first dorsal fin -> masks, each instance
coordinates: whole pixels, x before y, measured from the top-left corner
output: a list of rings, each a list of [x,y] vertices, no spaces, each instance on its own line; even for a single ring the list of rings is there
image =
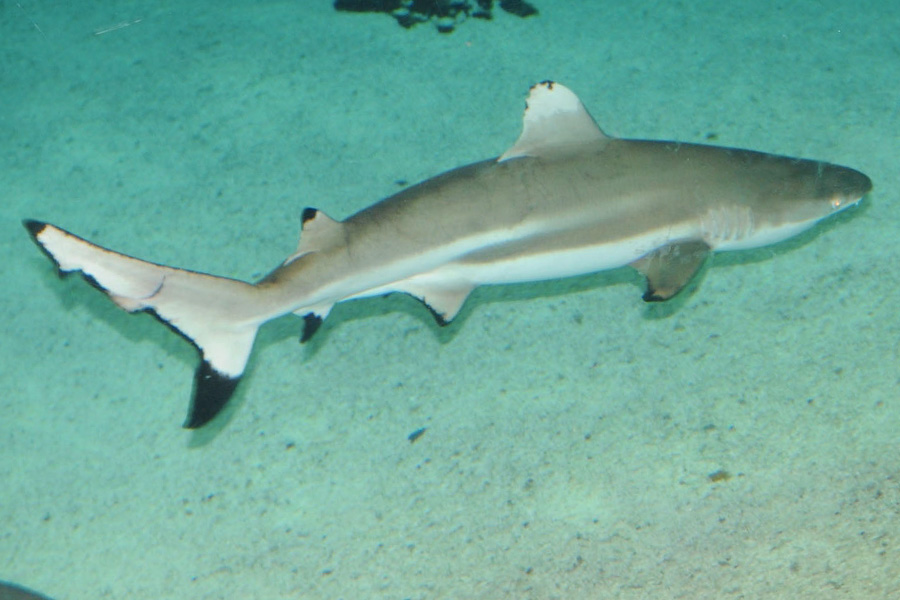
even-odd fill
[[[526,101],[526,108],[523,118],[523,130],[516,143],[499,158],[499,162],[515,158],[528,156],[537,157],[576,145],[595,142],[602,143],[609,139],[601,130],[575,94],[565,86],[551,81],[545,81],[533,86]]]
[[[318,251],[332,246],[343,241],[343,224],[331,218],[323,212],[314,208],[308,207],[303,210],[301,218],[301,238],[296,252],[285,260],[284,264],[290,263],[306,253]]]

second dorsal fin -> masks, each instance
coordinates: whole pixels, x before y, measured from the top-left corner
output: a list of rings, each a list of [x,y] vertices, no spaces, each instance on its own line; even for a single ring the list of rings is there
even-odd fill
[[[340,242],[343,238],[343,223],[336,221],[318,209],[308,207],[303,210],[301,221],[301,235],[297,250],[285,260],[284,264],[290,263],[305,254],[318,251],[332,246]]]

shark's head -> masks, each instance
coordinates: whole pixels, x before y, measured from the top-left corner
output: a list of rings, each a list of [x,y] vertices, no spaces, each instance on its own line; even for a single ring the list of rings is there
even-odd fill
[[[713,247],[719,250],[731,250],[752,248],[780,242],[806,230],[822,219],[857,204],[872,188],[872,182],[865,174],[850,168],[822,162],[781,157],[760,155],[759,170],[745,180],[745,201],[738,206],[722,207],[718,210],[711,210],[704,220],[703,228]]]
[[[767,210],[756,216],[763,221],[770,220],[769,225],[799,232],[813,225],[822,219],[856,204],[872,189],[872,182],[865,174],[850,168],[822,162],[805,160],[793,160],[784,165],[788,173],[778,185],[769,190],[770,195],[763,203]]]
[[[823,217],[856,204],[872,189],[872,182],[868,176],[854,169],[826,163],[816,163],[818,168],[814,181],[812,202],[821,205],[824,212]]]

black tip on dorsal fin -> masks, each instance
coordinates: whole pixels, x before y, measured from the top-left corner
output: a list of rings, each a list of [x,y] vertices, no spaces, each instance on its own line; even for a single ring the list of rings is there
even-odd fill
[[[215,370],[208,361],[203,360],[195,373],[194,391],[188,415],[183,427],[189,429],[200,428],[214,418],[222,409],[233,394],[241,378],[231,378]]]
[[[301,227],[305,225],[309,221],[315,218],[319,211],[316,209],[311,207],[307,207],[302,211],[301,218]]]

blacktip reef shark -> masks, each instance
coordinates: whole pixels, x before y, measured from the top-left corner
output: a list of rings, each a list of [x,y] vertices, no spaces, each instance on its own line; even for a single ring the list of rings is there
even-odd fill
[[[666,301],[684,288],[701,268],[710,252],[756,248],[793,237],[822,219],[859,202],[872,186],[869,177],[853,169],[826,163],[744,150],[678,142],[619,139],[604,134],[575,94],[561,84],[545,81],[530,88],[520,138],[499,157],[454,169],[403,190],[339,222],[312,208],[303,209],[300,246],[284,263],[255,284],[141,261],[93,244],[51,224],[26,219],[25,226],[62,274],[78,271],[126,311],[149,311],[192,342],[202,353],[185,428],[198,428],[213,418],[231,397],[244,371],[260,325],[292,312],[305,320],[301,341],[308,341],[337,302],[401,291],[423,300],[441,325],[452,321],[475,286],[563,278],[631,265],[646,277],[645,301]]]

